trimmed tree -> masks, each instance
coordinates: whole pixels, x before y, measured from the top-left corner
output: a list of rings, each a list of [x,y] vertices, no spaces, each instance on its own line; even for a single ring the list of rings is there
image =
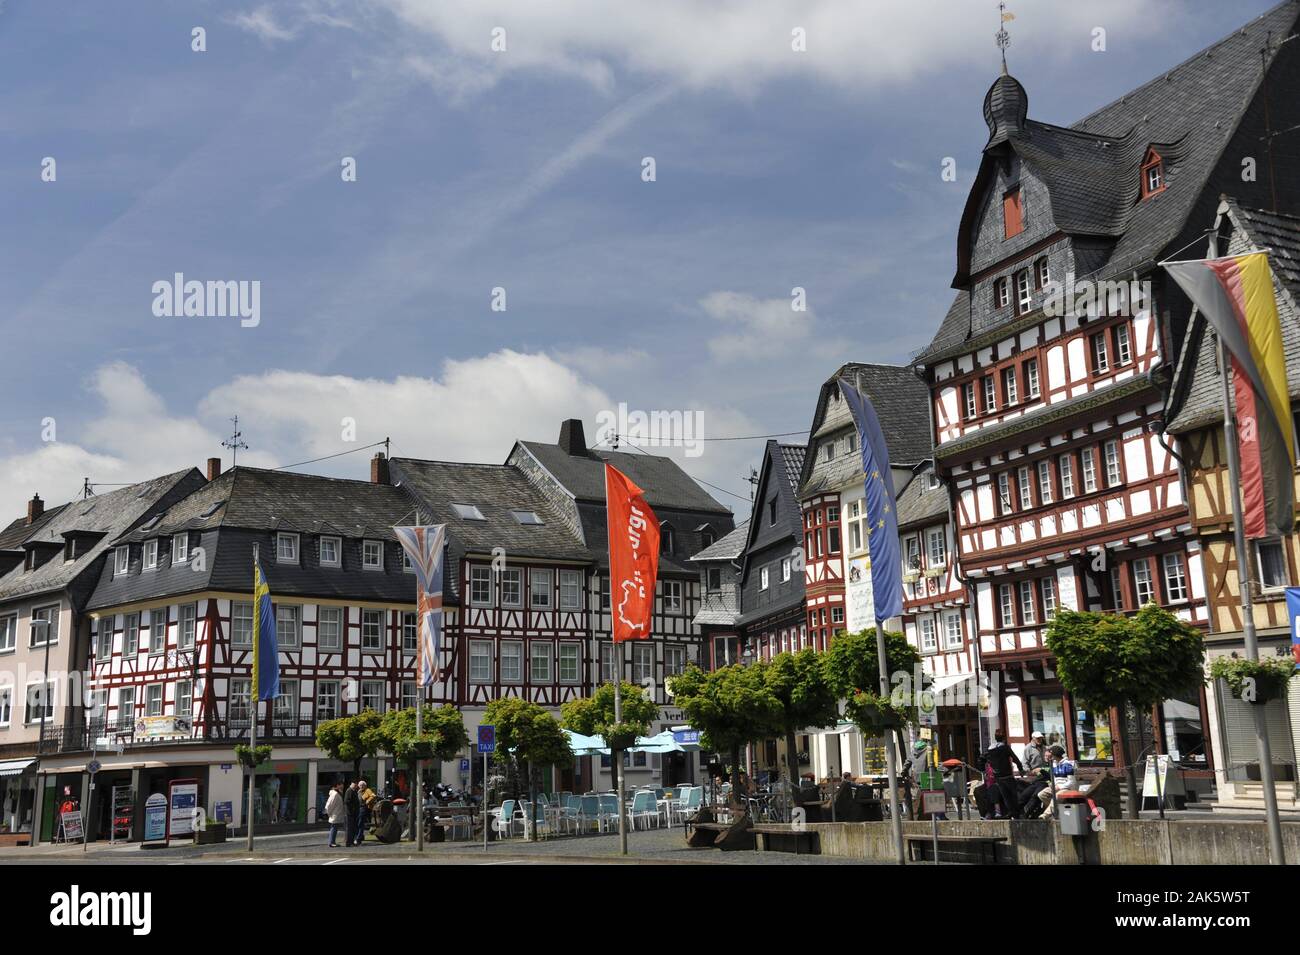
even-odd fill
[[[763,668],[766,684],[781,707],[780,724],[787,748],[790,780],[793,786],[798,774],[798,762],[796,748],[796,733],[807,728],[833,727],[838,721],[838,695],[827,681],[820,653],[810,648],[794,653],[780,653]]]
[[[375,734],[381,750],[392,754],[395,760],[406,767],[413,787],[416,763],[421,760],[449,761],[459,755],[470,743],[460,711],[449,704],[436,708],[426,704],[423,711],[423,733],[416,733],[416,709],[412,707],[385,713]],[[412,788],[411,811],[410,815],[412,838],[422,813],[423,795]]]
[[[706,748],[729,755],[731,759],[733,796],[740,794],[740,752],[750,742],[783,733],[782,706],[767,682],[762,663],[746,666],[735,664],[722,667],[707,673],[693,664],[670,681],[674,702],[680,706],[691,725],[702,732]]]
[[[886,631],[884,635],[888,673],[895,691],[907,688],[906,699],[895,699],[896,692],[887,697],[881,697],[879,661],[875,627],[860,631],[839,633],[821,656],[826,682],[837,696],[846,700],[846,714],[867,737],[882,736],[891,731],[896,734],[899,754],[907,753],[902,731],[907,725],[916,721],[916,688],[913,684],[921,662],[921,656],[902,634]],[[901,675],[907,677],[903,682],[897,678]]]
[[[603,737],[611,751],[611,767],[617,771],[622,765],[622,754],[636,739],[647,735],[651,724],[658,713],[658,707],[639,685],[621,682],[622,722],[615,720],[614,683],[601,684],[591,696],[571,700],[561,705],[561,727],[585,736],[597,735]]]
[[[382,717],[379,713],[368,709],[357,714],[323,722],[318,725],[316,733],[316,745],[331,759],[353,763],[353,781],[361,777],[360,764],[363,759],[375,757],[381,748],[379,734]]]
[[[573,756],[559,722],[543,707],[533,702],[511,697],[494,700],[488,703],[481,723],[495,725],[498,750],[507,752],[518,762],[522,762],[526,768],[531,806],[536,807],[536,783],[534,770],[546,766],[572,763]],[[530,825],[529,828],[535,840],[535,826]]]
[[[1059,610],[1047,629],[1044,641],[1056,660],[1056,671],[1064,688],[1076,699],[1095,710],[1116,708],[1120,715],[1118,733],[1126,758],[1125,774],[1128,797],[1127,818],[1138,819],[1136,772],[1130,751],[1127,728],[1127,711],[1130,706],[1141,712],[1203,683],[1204,638],[1201,631],[1151,602],[1131,617],[1105,613]]]

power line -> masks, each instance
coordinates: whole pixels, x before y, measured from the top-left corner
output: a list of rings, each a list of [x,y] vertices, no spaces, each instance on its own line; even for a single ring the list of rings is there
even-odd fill
[[[279,466],[269,469],[274,471],[285,470],[336,458],[362,450],[365,450],[383,445],[387,446],[391,443],[389,438],[384,439],[367,445],[354,448],[321,457],[291,464]]]
[[[743,501],[747,504],[752,504],[752,500],[748,497],[738,494],[725,488],[714,485],[691,474],[682,467],[682,471],[698,483],[717,491],[724,493],[737,498]],[[654,455],[623,437],[623,439],[628,445],[645,455],[654,457]]]

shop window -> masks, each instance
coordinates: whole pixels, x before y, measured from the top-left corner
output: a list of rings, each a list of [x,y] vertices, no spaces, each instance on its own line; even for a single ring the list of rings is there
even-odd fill
[[[1199,692],[1193,689],[1182,696],[1164,701],[1161,707],[1166,747],[1172,759],[1185,765],[1208,766],[1208,743],[1204,730]]]
[[[1108,713],[1100,716],[1090,709],[1078,708],[1075,712],[1074,730],[1077,758],[1082,761],[1113,762],[1114,758],[1111,727]]]
[[[1031,724],[1031,732],[1042,732],[1048,746],[1055,745],[1065,746],[1066,736],[1065,712],[1062,697],[1058,695],[1052,696],[1032,696],[1027,699]]]

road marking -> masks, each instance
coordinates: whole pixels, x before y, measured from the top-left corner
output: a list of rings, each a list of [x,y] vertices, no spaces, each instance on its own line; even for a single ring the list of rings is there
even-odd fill
[[[279,864],[291,861],[293,857],[286,857],[279,859],[275,860],[272,864]]]
[[[332,865],[347,861],[346,857],[343,857],[335,859],[323,863],[323,865]]]

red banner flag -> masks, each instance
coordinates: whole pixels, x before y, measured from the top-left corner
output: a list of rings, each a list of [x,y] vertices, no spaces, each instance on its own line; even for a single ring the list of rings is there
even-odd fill
[[[612,635],[614,642],[649,638],[652,625],[660,543],[659,522],[645,500],[643,490],[613,466],[605,464],[605,475],[609,548]]]

